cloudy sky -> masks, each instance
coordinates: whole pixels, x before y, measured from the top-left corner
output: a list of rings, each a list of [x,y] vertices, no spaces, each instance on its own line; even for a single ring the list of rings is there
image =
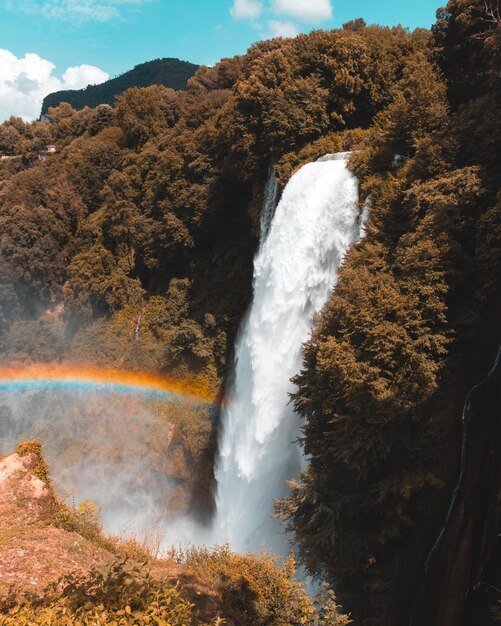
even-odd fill
[[[0,121],[12,115],[19,115],[29,120],[38,116],[43,96],[55,90],[77,88],[101,82],[147,60],[171,56],[202,64],[212,64],[222,57],[242,53],[256,40],[277,35],[287,37],[316,28],[332,28],[357,17],[364,17],[367,22],[388,25],[400,24],[410,28],[421,26],[428,27],[433,23],[435,10],[440,4],[440,0],[423,0],[411,3],[392,0],[0,0]]]

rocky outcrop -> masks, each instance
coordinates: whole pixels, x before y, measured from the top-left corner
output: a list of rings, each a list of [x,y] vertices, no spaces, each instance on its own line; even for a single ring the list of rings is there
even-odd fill
[[[9,612],[23,596],[40,599],[46,595],[52,583],[61,583],[62,578],[69,575],[73,577],[95,575],[96,571],[105,573],[127,564],[133,573],[137,566],[146,566],[145,573],[161,585],[178,589],[182,597],[194,606],[194,610],[201,620],[211,621],[221,614],[222,602],[220,593],[206,584],[188,568],[179,566],[171,560],[148,557],[147,553],[140,554],[134,541],[126,538],[106,537],[98,533],[87,538],[78,531],[65,529],[73,513],[57,496],[53,489],[46,464],[41,454],[41,446],[37,441],[19,444],[16,453],[0,458],[0,624],[18,624]],[[229,626],[234,622],[228,621]]]
[[[35,592],[66,574],[84,572],[96,565],[111,563],[114,557],[111,553],[93,544],[78,534],[58,527],[54,524],[54,518],[56,499],[49,481],[44,479],[40,469],[41,459],[34,451],[22,455],[17,453],[0,459],[0,598],[11,592]]]

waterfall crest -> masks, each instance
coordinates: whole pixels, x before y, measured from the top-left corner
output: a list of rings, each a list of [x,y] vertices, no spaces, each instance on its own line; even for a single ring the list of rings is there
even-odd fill
[[[236,346],[235,382],[222,411],[222,435],[220,441],[220,459],[215,471],[218,484],[216,518],[214,524],[215,541],[229,541],[232,549],[242,552],[264,548],[284,554],[285,542],[278,522],[272,518],[273,500],[287,495],[285,480],[293,478],[304,465],[301,452],[295,441],[300,434],[300,424],[289,403],[289,394],[295,389],[289,379],[301,370],[301,347],[309,335],[314,314],[322,309],[337,279],[337,271],[348,248],[360,235],[357,180],[347,169],[346,152],[306,165],[293,175],[286,187],[276,210],[263,217],[260,247],[254,261],[253,301],[242,326]],[[270,179],[265,194],[265,200],[277,197]],[[266,223],[269,214],[271,216],[269,230]]]

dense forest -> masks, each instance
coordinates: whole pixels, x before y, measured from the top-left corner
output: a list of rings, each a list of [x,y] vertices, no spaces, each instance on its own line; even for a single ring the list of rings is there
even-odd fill
[[[75,90],[65,90],[52,93],[46,96],[43,101],[41,114],[46,116],[49,108],[58,106],[63,102],[69,103],[74,109],[79,110],[87,106],[93,108],[101,104],[108,104],[113,105],[116,97],[132,87],[147,87],[153,85],[160,85],[177,90],[185,89],[188,81],[195,73],[198,68],[195,64],[172,58],[164,58],[151,61],[137,65],[131,70],[98,85],[90,85],[83,89]]]
[[[183,376],[189,373],[219,394],[225,390],[237,328],[252,295],[252,258],[257,246],[263,190],[270,163],[275,164],[280,189],[298,166],[330,152],[352,150],[350,165],[360,180],[361,199],[371,208],[367,236],[348,253],[335,290],[305,347],[304,364],[292,402],[304,421],[303,446],[310,460],[307,470],[291,484],[291,496],[276,506],[309,573],[334,583],[338,599],[356,624],[366,626],[408,624],[445,626],[489,624],[500,617],[500,487],[499,372],[476,390],[467,416],[471,423],[466,469],[441,543],[429,564],[426,558],[444,522],[459,471],[462,410],[468,390],[484,378],[494,362],[499,342],[501,252],[500,137],[501,18],[497,2],[453,0],[438,12],[432,31],[368,26],[361,18],[334,30],[256,43],[247,53],[198,70],[181,92],[160,85],[129,89],[110,104],[77,110],[65,102],[49,109],[50,124],[12,118],[0,126],[0,152],[15,158],[0,161],[0,359],[11,362],[73,360]],[[195,424],[186,428],[181,417],[176,433],[179,449],[198,460],[189,478],[194,503],[198,494],[210,494],[217,422],[191,416]],[[56,146],[55,154],[45,154],[48,144]],[[211,502],[202,507],[209,516]]]

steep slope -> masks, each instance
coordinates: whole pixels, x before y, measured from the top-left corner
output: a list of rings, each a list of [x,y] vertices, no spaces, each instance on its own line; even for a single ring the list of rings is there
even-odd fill
[[[167,558],[157,558],[134,539],[102,536],[91,502],[72,509],[63,504],[56,495],[38,441],[20,443],[15,453],[0,459],[0,625],[5,626],[27,626],[31,624],[56,624],[66,626],[81,623],[103,626],[113,623],[140,626],[156,623],[174,626],[264,626],[272,623],[284,626],[295,626],[299,623],[320,626],[312,604],[294,578],[294,565],[292,561],[281,566],[265,555],[236,555],[224,547],[212,550],[196,549]]]
[[[79,534],[70,532],[53,523],[57,515],[57,503],[43,466],[43,462],[36,449],[20,448],[18,452],[0,460],[0,596],[4,596],[14,588],[18,592],[36,592],[68,573],[82,573],[89,570],[92,565],[109,565],[115,558],[110,552],[93,544]]]
[[[499,339],[501,216],[499,178],[499,74],[501,22],[484,3],[453,0],[439,13],[428,54],[417,53],[408,61],[393,88],[389,104],[375,117],[374,124],[351,162],[361,182],[361,197],[370,197],[371,215],[367,237],[348,256],[337,286],[305,348],[304,369],[297,378],[296,410],[305,417],[305,448],[311,462],[280,509],[294,531],[302,558],[313,573],[329,572],[344,607],[359,625],[465,626],[490,624],[501,580],[495,558],[499,551],[499,422],[499,368],[493,368]]]
[[[78,619],[92,616],[94,624],[107,624],[114,617],[129,613],[132,624],[149,624],[147,616],[166,619],[177,626],[183,620],[193,626],[208,622],[222,612],[221,597],[186,568],[179,567],[171,561],[156,561],[132,541],[107,538],[101,535],[89,508],[81,507],[74,511],[67,508],[55,495],[38,442],[27,442],[19,445],[16,453],[0,459],[0,623],[13,625],[35,623],[73,624]]]
[[[41,115],[47,114],[49,108],[58,106],[62,102],[68,102],[74,109],[79,110],[87,106],[93,108],[101,104],[113,105],[116,97],[128,89],[134,87],[147,87],[153,85],[160,85],[177,90],[185,89],[188,81],[198,69],[197,65],[173,58],[155,59],[135,66],[132,70],[98,85],[91,85],[81,90],[66,90],[51,93],[45,97],[42,106]]]

